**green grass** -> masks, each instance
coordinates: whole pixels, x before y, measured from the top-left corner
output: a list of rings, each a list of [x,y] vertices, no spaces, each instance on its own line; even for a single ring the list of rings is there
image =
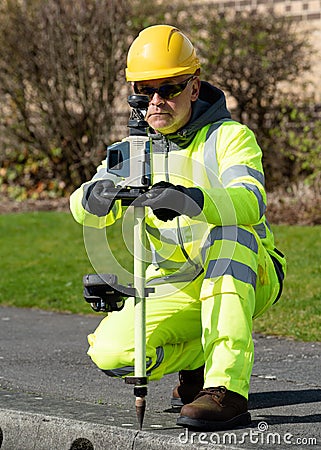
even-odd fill
[[[106,260],[104,231],[93,231],[86,239],[86,246],[89,251],[90,261],[85,249],[82,226],[76,224],[69,213],[57,212],[31,212],[33,213],[0,215],[0,244],[1,248],[0,269],[0,304],[22,307],[31,307],[76,313],[93,313],[90,307],[82,298],[82,275],[95,272],[92,266],[98,271],[118,273],[116,266],[118,259],[122,266],[130,270],[131,262],[130,251],[126,251],[124,244],[119,238],[116,227],[108,228],[108,243],[111,247],[111,254],[117,255],[115,259]],[[288,272],[282,297],[277,304],[254,322],[254,330],[262,333],[287,336],[306,341],[321,341],[321,308],[320,304],[321,294],[321,227],[300,227],[274,226],[277,246],[287,255],[288,265]]]
[[[281,299],[261,317],[254,322],[254,329],[259,332],[287,336],[306,341],[321,341],[321,226],[312,227],[296,226],[274,226],[273,231],[275,232],[276,246],[286,254],[288,267],[283,293]]]
[[[90,271],[90,264],[87,258],[82,239],[82,227],[78,226],[68,213],[38,212],[33,213],[0,215],[0,244],[1,248],[0,271],[0,300],[1,304],[23,307],[33,307],[63,311],[82,312],[89,311],[88,307],[82,300],[82,274]]]

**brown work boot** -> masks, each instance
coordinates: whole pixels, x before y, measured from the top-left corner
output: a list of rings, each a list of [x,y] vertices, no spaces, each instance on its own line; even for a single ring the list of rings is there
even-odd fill
[[[246,398],[235,392],[228,390],[221,385],[220,387],[208,388],[204,389],[198,394],[193,402],[184,406],[181,410],[179,418],[177,420],[177,424],[191,429],[209,431],[214,431],[225,430],[247,425],[251,423],[251,417],[248,411],[247,402]]]
[[[194,370],[183,370],[179,372],[179,383],[174,389],[172,393],[171,406],[176,407],[180,407],[193,401],[196,395],[200,392],[203,387],[204,379],[204,365]]]

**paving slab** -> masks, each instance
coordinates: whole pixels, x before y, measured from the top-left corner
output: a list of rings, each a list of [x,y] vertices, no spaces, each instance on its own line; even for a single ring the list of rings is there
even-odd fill
[[[251,427],[216,433],[195,433],[175,425],[179,411],[169,407],[171,392],[177,381],[177,374],[168,375],[158,382],[151,382],[148,387],[147,404],[143,429],[139,432],[135,413],[133,387],[125,384],[122,380],[107,377],[94,365],[86,354],[87,346],[86,336],[95,329],[101,319],[101,315],[80,315],[56,313],[37,310],[0,307],[0,450],[46,450],[163,449],[261,449],[288,448],[321,449],[321,342],[308,343],[268,336],[254,335],[256,354],[251,383],[249,406],[252,417]]]

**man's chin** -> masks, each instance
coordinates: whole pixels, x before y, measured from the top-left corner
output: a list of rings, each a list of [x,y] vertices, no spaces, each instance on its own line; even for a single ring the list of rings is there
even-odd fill
[[[149,125],[155,130],[159,132],[164,134],[169,133],[171,132],[172,124],[165,120],[148,120]]]

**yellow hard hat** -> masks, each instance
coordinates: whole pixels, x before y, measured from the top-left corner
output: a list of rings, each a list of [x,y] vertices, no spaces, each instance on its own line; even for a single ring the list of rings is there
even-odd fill
[[[187,74],[194,74],[196,70],[200,68],[200,63],[193,46],[190,40],[177,28],[169,25],[156,25],[144,29],[133,42],[128,53],[127,60],[126,77],[127,81],[138,81],[164,78]]]

